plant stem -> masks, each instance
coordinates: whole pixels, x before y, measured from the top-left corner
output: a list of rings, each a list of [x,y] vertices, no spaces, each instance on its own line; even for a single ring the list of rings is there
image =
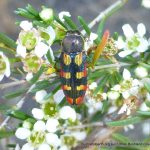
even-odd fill
[[[106,18],[110,16],[115,12],[121,8],[128,0],[118,0],[117,2],[113,4],[105,10],[98,15],[94,20],[90,22],[88,26],[90,27],[88,28],[92,28],[93,27],[103,19]],[[81,34],[85,35],[85,31],[84,30],[80,32],[83,33]]]
[[[121,62],[116,64],[111,64],[105,65],[95,66],[94,70],[104,69],[111,68],[116,68],[120,67],[118,68],[125,66],[130,66],[132,64],[124,63]]]

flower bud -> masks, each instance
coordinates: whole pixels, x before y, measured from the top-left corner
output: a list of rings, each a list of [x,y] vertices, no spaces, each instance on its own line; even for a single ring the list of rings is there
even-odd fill
[[[138,78],[143,78],[147,76],[148,76],[148,72],[147,69],[141,66],[139,66],[135,69],[135,73]]]
[[[40,16],[42,20],[48,22],[46,21],[51,22],[53,19],[53,9],[49,8],[43,8],[43,10],[39,13],[39,17]]]

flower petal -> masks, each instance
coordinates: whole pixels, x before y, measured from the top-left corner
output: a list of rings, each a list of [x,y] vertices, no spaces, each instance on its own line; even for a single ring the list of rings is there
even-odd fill
[[[144,24],[143,23],[139,23],[141,24],[138,24],[137,29],[138,33],[142,38],[146,33],[146,28]]]
[[[42,57],[46,54],[47,54],[49,47],[50,46],[48,46],[44,43],[43,42],[39,42],[35,48],[35,50],[34,51],[37,56],[41,58]]]
[[[51,150],[51,147],[47,144],[46,143],[41,145],[40,145],[38,149],[39,150]]]
[[[71,17],[71,14],[69,12],[63,11],[59,13],[59,19],[63,22],[64,22],[64,18],[62,17],[66,16]]]
[[[120,52],[119,51],[118,55],[123,58],[132,53],[134,52],[130,50],[125,50]]]
[[[68,119],[72,119],[72,121],[75,121],[76,119],[76,113],[74,109],[73,109],[69,106],[65,106],[61,108],[59,112],[60,118],[65,119],[63,120]]]
[[[127,38],[131,38],[134,34],[134,32],[132,28],[129,24],[125,24],[125,26],[124,24],[122,28],[124,33],[124,34],[126,37]]]
[[[47,135],[46,133],[46,142],[51,145],[55,147],[56,149],[59,145],[60,146],[61,141],[60,140],[57,135],[52,133],[48,133]]]
[[[125,103],[121,108],[118,113],[119,114],[125,113],[127,110],[127,105]]]
[[[46,130],[46,126],[44,122],[45,121],[37,121],[34,125],[34,131],[45,131]]]
[[[41,104],[45,103],[44,97],[48,94],[47,93],[45,90],[41,90],[37,92],[36,93],[35,98],[37,102]]]
[[[97,39],[98,35],[94,33],[91,33],[90,36],[90,40],[93,41],[96,39]]]
[[[15,133],[15,136],[19,139],[23,139],[21,140],[26,139],[30,136],[31,132],[29,129],[23,128],[21,127],[17,129]]]
[[[34,149],[29,143],[25,143],[27,144],[24,144],[21,150],[34,150]]]
[[[93,89],[97,88],[97,83],[96,82],[92,82],[89,86],[90,91],[91,90],[95,90]]]
[[[57,131],[57,127],[59,124],[58,120],[56,119],[51,118],[49,119],[48,120],[46,124],[46,127],[47,131],[52,132],[53,133]]]
[[[32,23],[28,21],[22,21],[20,24],[20,26],[23,30],[28,31],[32,29],[33,27]]]
[[[18,44],[17,49],[16,51],[18,55],[24,58],[25,58],[26,54],[26,47],[25,47],[20,44]]]
[[[26,76],[26,80],[29,81],[33,78],[33,74],[32,73],[28,73]]]
[[[4,75],[0,75],[0,80],[1,82],[4,77]]]
[[[33,108],[32,111],[33,117],[40,120],[43,119],[44,115],[44,113],[41,109],[35,108]]]
[[[15,148],[15,150],[20,150],[20,147],[18,143]]]
[[[53,98],[54,96],[54,101],[58,104],[62,101],[65,96],[63,92],[63,90],[59,90],[54,94]]]
[[[146,8],[150,9],[150,1],[148,0],[142,0],[142,5]]]
[[[128,80],[132,77],[131,76],[130,72],[126,69],[124,69],[123,74],[123,75],[124,80]]]
[[[126,43],[123,41],[122,37],[119,37],[117,41],[115,41],[115,44],[118,49],[122,49],[125,48]]]

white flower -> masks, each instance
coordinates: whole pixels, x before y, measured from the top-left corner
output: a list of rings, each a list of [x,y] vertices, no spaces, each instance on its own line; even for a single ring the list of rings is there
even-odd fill
[[[124,69],[123,74],[124,81],[125,80],[130,80],[131,76],[130,72],[126,69]]]
[[[143,37],[146,33],[146,28],[144,24],[143,23],[139,23],[141,24],[138,24],[137,29],[139,36]]]
[[[70,120],[75,121],[77,116],[76,117],[76,113],[74,109],[73,109],[69,106],[65,106],[61,108],[59,112],[60,118],[65,119],[72,119]]]
[[[107,93],[102,93],[103,100],[106,100],[107,98]]]
[[[51,145],[55,147],[56,149],[59,145],[60,147],[61,142],[57,135],[52,133],[48,133],[47,135],[46,133],[46,142]]]
[[[118,114],[121,114],[127,112],[127,115],[130,115],[131,111],[129,107],[125,104],[123,104],[123,105],[119,111]]]
[[[38,149],[39,150],[51,150],[51,148],[48,144],[44,143],[45,144],[41,144]]]
[[[140,109],[142,111],[150,111],[150,109],[146,104],[145,102],[141,104]]]
[[[94,41],[94,39],[95,41],[98,36],[97,34],[93,33],[91,33],[89,39],[88,38],[86,42],[85,40],[85,43],[84,48],[86,52],[92,45],[93,47]]]
[[[71,14],[69,12],[63,11],[59,13],[59,18],[63,23],[65,21],[63,17],[66,16],[71,17]]]
[[[53,18],[53,10],[49,8],[44,8],[39,14],[42,20],[47,21],[51,21]]]
[[[44,113],[41,109],[35,108],[33,108],[32,111],[33,117],[40,120],[44,118]]]
[[[116,46],[118,49],[122,49],[125,48],[126,45],[122,38],[122,37],[119,36],[117,41],[115,41]]]
[[[22,44],[18,44],[17,47],[16,51],[18,56],[20,56],[24,58],[25,58],[27,54],[26,51],[26,47],[21,45]]]
[[[45,131],[46,130],[46,126],[44,122],[45,121],[37,121],[34,125],[34,131]]]
[[[44,97],[48,94],[47,93],[45,90],[41,90],[37,92],[36,93],[35,98],[37,102],[41,104],[45,103]]]
[[[150,0],[142,0],[142,6],[144,6],[146,8],[150,9]]]
[[[43,28],[39,28],[39,29],[41,33],[42,36],[42,33],[46,33],[44,35],[46,34],[46,38],[45,36],[40,37],[45,40],[46,40],[50,47],[52,45],[56,37],[56,35],[55,31],[52,26],[48,26],[50,27],[45,28],[47,29]]]
[[[36,46],[34,51],[36,55],[40,58],[47,54],[48,50],[49,50],[49,46],[48,46],[44,43],[43,42],[39,42]]]
[[[34,146],[33,148],[32,145],[28,143],[24,144],[21,150],[34,150]]]
[[[125,26],[124,24],[122,28],[124,33],[124,34],[126,37],[127,38],[131,38],[134,34],[134,32],[132,28],[129,24],[125,24]]]
[[[54,94],[53,98],[54,96],[54,101],[58,104],[62,101],[65,95],[64,96],[63,90],[59,90]]]
[[[116,85],[112,88],[111,89],[111,90],[116,91],[120,92],[119,91],[121,90],[121,86],[118,84]]]
[[[79,141],[83,141],[86,137],[87,135],[85,131],[78,131],[70,133]]]
[[[66,145],[64,145],[60,147],[59,150],[69,150]]]
[[[136,68],[135,71],[136,76],[140,78],[143,78],[148,76],[148,72],[146,68],[141,66],[140,66]]]
[[[9,77],[10,75],[10,64],[8,59],[1,51],[0,54],[0,81],[5,77],[3,76]]]
[[[33,74],[32,73],[28,73],[26,76],[26,80],[29,81],[33,78]]]
[[[51,118],[49,118],[46,124],[46,127],[47,131],[52,132],[53,133],[57,131],[59,123],[57,119]]]
[[[134,33],[134,32],[131,26],[128,24],[123,25],[122,29],[123,29],[124,34],[126,38],[125,42],[121,36],[120,38],[119,36],[118,41],[115,42],[117,47],[119,48],[117,49],[122,49],[124,50],[118,53],[120,54],[117,54],[121,57],[124,57],[134,52],[139,52],[137,53],[145,52],[148,48],[149,44],[147,39],[144,36],[146,32],[146,29],[144,24],[140,23],[139,25],[138,23],[137,29],[137,33]]]
[[[20,150],[20,147],[18,143],[15,148],[15,150]]]
[[[89,86],[90,91],[91,90],[95,90],[93,89],[97,88],[97,83],[96,82],[92,82]]]
[[[21,127],[17,129],[15,133],[15,136],[19,139],[23,140],[28,138],[30,136],[31,132],[29,129],[23,128]]]
[[[120,93],[115,91],[111,91],[107,93],[108,99],[112,100],[116,100],[120,97]]]
[[[28,31],[32,29],[33,27],[32,22],[26,21],[22,21],[20,24],[20,26],[23,30]]]

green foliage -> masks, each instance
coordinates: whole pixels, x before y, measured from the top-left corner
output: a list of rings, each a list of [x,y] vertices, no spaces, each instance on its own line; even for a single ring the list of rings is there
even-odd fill
[[[1,130],[0,131],[0,139],[7,138],[14,135],[15,131],[7,131],[3,130],[5,131]]]
[[[0,33],[0,43],[2,43],[11,48],[15,48],[14,49],[16,48],[16,44],[14,40],[13,40],[9,37],[8,36],[1,32]],[[0,45],[0,47],[1,47],[1,46]]]
[[[86,22],[83,18],[84,17],[78,16],[78,19],[83,28],[87,34],[89,37],[91,32],[91,31]]]
[[[134,124],[138,123],[142,121],[142,118],[137,116],[131,118],[129,118],[122,120],[114,121],[105,123],[109,126],[124,126],[132,124]]]
[[[6,114],[7,115],[20,120],[25,120],[29,118],[33,119],[33,117],[32,117],[24,112],[23,112],[19,110],[13,110],[11,109],[7,111]]]
[[[71,18],[67,16],[64,16],[64,19],[66,23],[69,27],[70,30],[77,30],[78,29],[77,25],[73,22]]]

